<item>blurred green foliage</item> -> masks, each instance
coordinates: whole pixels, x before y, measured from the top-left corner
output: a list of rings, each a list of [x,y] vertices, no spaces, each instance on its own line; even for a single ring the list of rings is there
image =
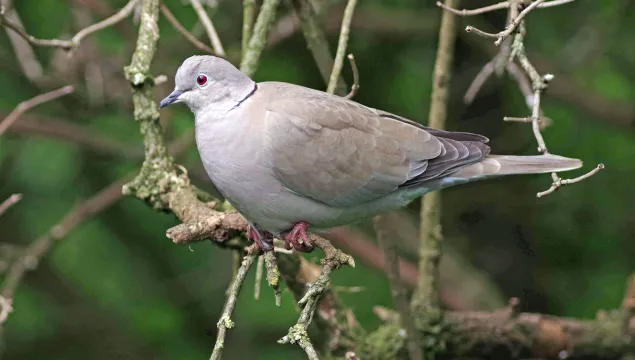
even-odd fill
[[[586,94],[575,101],[546,91],[544,110],[555,123],[544,132],[551,152],[585,160],[587,170],[603,161],[608,169],[593,178],[537,200],[534,194],[550,186],[549,176],[507,178],[448,189],[443,193],[443,221],[446,243],[475,267],[486,272],[506,296],[519,296],[524,310],[590,318],[600,309],[618,307],[627,277],[634,269],[635,249],[635,192],[631,181],[635,175],[635,75],[635,27],[635,3],[624,1],[580,1],[530,14],[526,45],[531,57],[540,57],[556,75],[554,82],[569,78],[568,92]],[[208,356],[213,346],[216,324],[232,272],[231,254],[206,242],[183,248],[173,245],[165,236],[165,230],[177,222],[172,216],[157,213],[135,199],[126,198],[83,224],[58,243],[18,288],[5,332],[6,359],[200,359]],[[78,92],[31,110],[23,120],[65,121],[141,151],[141,138],[134,120],[122,67],[128,63],[135,40],[135,24],[130,20],[87,38],[73,59],[56,49],[36,48],[36,55],[51,78],[45,86],[35,86],[22,74],[5,31],[0,36],[0,119],[24,100],[56,86],[75,84]],[[15,128],[0,139],[0,200],[15,192],[24,193],[24,199],[0,219],[0,242],[25,246],[54,225],[74,205],[120,177],[138,170],[141,160],[133,155],[124,157]],[[366,0],[359,5],[349,47],[360,68],[361,87],[355,101],[426,122],[439,14],[434,2]],[[502,123],[502,116],[528,116],[523,97],[511,79],[489,79],[472,105],[462,105],[462,96],[476,74],[489,59],[493,42],[461,33],[458,43],[448,129],[479,132],[489,137],[495,153],[532,154],[537,146],[526,124]],[[253,300],[253,276],[249,276],[237,306],[225,353],[228,359],[269,359],[304,358],[298,348],[275,344],[299,315],[289,293],[283,294],[283,307],[275,308],[271,291],[264,286],[260,301]],[[100,4],[112,13],[126,3],[122,0],[105,1],[13,0],[27,30],[37,38],[67,37],[82,27],[105,16],[89,4]],[[300,32],[266,50],[255,79],[286,81],[320,89],[325,88]],[[365,287],[361,293],[341,293],[364,327],[371,329],[380,322],[371,312],[374,305],[392,306],[386,277],[358,260],[358,268],[341,270],[333,277],[336,285]],[[161,37],[153,71],[171,79],[156,90],[157,100],[171,91],[173,73],[184,58],[197,52],[165,20],[161,20]],[[238,53],[240,45],[241,2],[222,0],[210,13],[230,55]],[[193,128],[191,115],[184,106],[164,111],[166,137],[173,140]],[[181,1],[169,1],[168,6],[186,27],[206,41],[193,10]],[[193,144],[180,159],[200,187],[210,190]],[[503,11],[474,19],[461,19],[461,26],[477,23],[503,28],[505,15]],[[590,96],[608,101],[608,108],[585,111]],[[631,118],[619,121],[612,114],[615,107],[630,110]],[[324,23],[337,23],[338,3],[324,17]],[[401,244],[404,257],[416,261],[412,244]],[[332,47],[336,44],[337,26],[328,26]],[[465,5],[476,8],[489,2],[475,1]],[[346,64],[343,75],[350,81],[352,73]],[[461,298],[461,288],[454,288],[452,296]],[[317,262],[320,254],[310,254],[308,259]],[[418,202],[408,209],[416,216]]]

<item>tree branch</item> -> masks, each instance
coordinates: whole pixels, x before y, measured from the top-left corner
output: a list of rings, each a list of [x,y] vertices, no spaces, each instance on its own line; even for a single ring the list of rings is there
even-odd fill
[[[132,12],[138,0],[130,0],[124,7],[115,14],[99,22],[89,26],[83,29],[73,36],[71,40],[47,39],[38,39],[30,35],[22,28],[5,17],[5,9],[0,7],[0,22],[6,27],[12,30],[18,34],[31,44],[35,46],[54,47],[59,47],[67,50],[71,50],[79,46],[83,38],[93,33],[114,25],[129,16]]]
[[[124,178],[113,183],[85,201],[80,203],[73,208],[55,225],[45,234],[33,241],[23,252],[21,256],[12,263],[9,269],[0,291],[0,295],[7,299],[11,299],[17,287],[27,272],[35,269],[42,258],[50,249],[56,241],[66,237],[68,233],[92,216],[102,211],[113,204],[121,198],[121,187],[129,178]]]
[[[0,204],[0,216],[1,216],[11,207],[21,200],[23,196],[22,194],[17,193],[10,196]]]
[[[74,86],[67,86],[36,96],[17,105],[15,109],[0,123],[0,136],[24,113],[34,107],[46,102],[54,100],[62,96],[72,93],[74,90]]]
[[[73,144],[101,154],[106,154],[123,158],[137,160],[143,158],[143,150],[141,147],[118,141],[103,134],[92,130],[69,121],[59,119],[26,114],[20,116],[20,121],[14,123],[8,130],[9,133],[16,134],[23,134],[29,136],[42,136]]]
[[[410,356],[410,360],[422,360],[423,356],[418,334],[416,333],[415,326],[408,303],[407,294],[399,275],[399,270],[400,263],[394,239],[388,239],[388,232],[383,223],[388,221],[380,216],[376,216],[373,220],[373,222],[379,244],[383,251],[384,255],[385,270],[390,284],[393,303],[399,312],[402,326],[406,329],[407,347]]]
[[[284,344],[288,343],[297,344],[304,350],[310,360],[319,360],[317,353],[308,335],[307,331],[317,307],[320,297],[324,292],[328,285],[332,271],[344,265],[355,267],[355,263],[353,258],[332,246],[329,241],[309,233],[309,240],[311,244],[323,250],[325,257],[321,261],[322,265],[322,269],[319,276],[311,285],[306,293],[297,303],[303,308],[297,323],[289,329],[289,333],[277,342]]]
[[[219,54],[205,44],[198,40],[194,35],[187,31],[164,3],[160,4],[160,10],[171,25],[187,40],[200,50],[212,54]]]
[[[257,256],[248,255],[243,258],[242,263],[235,276],[229,290],[228,295],[221,317],[217,324],[218,330],[217,339],[210,360],[220,360],[224,346],[224,340],[227,329],[234,327],[234,323],[231,319],[231,316],[235,307],[238,295],[247,274],[256,257]]]
[[[18,64],[22,70],[22,73],[32,82],[36,84],[38,83],[44,73],[43,67],[35,55],[33,48],[30,43],[17,33],[5,26],[5,31],[13,48],[15,55],[18,60]],[[7,0],[3,1],[0,1],[0,7],[3,5],[10,10],[3,15],[7,18],[19,28],[23,27],[19,16],[15,8],[12,8],[11,0]]]
[[[319,22],[311,0],[289,0],[292,4],[296,14],[299,18],[302,31],[308,47],[314,58],[324,82],[328,87],[331,70],[334,68],[334,61],[327,39],[326,35]],[[344,95],[346,86],[345,81],[339,76],[335,92],[337,95]]]
[[[439,321],[432,319],[438,315],[439,309],[438,282],[438,265],[441,253],[440,194],[436,191],[425,195],[422,200],[421,211],[419,262],[419,280],[412,298],[412,305],[413,311],[430,313],[432,322]],[[433,81],[428,126],[438,129],[444,129],[445,122],[447,115],[447,109],[456,35],[454,15],[445,11],[442,16],[438,47],[433,76]],[[446,5],[452,8],[456,4],[456,0],[446,0]]]
[[[635,323],[632,316],[623,309],[600,313],[596,320],[579,320],[532,313],[517,313],[514,306],[492,312],[445,312],[442,323],[436,328],[435,336],[446,341],[436,348],[437,358],[444,359],[468,358],[473,359],[503,359],[554,358],[576,360],[588,360],[592,359],[613,360],[623,359],[625,355],[635,354],[635,343],[632,339]],[[382,354],[383,358],[397,358],[396,354],[404,350],[403,340],[397,336],[400,330],[398,315],[393,315],[388,318],[388,323],[367,336],[366,340],[361,344],[359,355],[361,359],[374,359],[379,358],[377,354]],[[428,332],[421,329],[420,336],[425,337],[429,336]],[[629,324],[625,330],[624,323]]]
[[[465,9],[459,10],[448,6],[437,0],[436,5],[459,16],[471,16],[485,13],[498,10],[510,8],[511,1],[507,1],[475,9],[469,10]],[[548,1],[542,2],[536,5],[536,8],[546,8],[560,5],[575,1],[576,0],[555,0],[553,1]]]
[[[248,49],[249,41],[252,35],[254,23],[254,19],[256,4],[256,0],[243,0],[243,22],[241,44],[241,56],[244,57]]]
[[[265,46],[269,30],[275,18],[277,8],[279,4],[280,0],[264,0],[262,5],[253,30],[253,34],[248,44],[248,50],[243,57],[240,66],[240,70],[248,76],[252,76],[255,72],[257,68],[260,56]]]
[[[358,91],[360,86],[359,83],[359,72],[353,54],[350,54],[347,56],[350,62],[353,74],[353,77],[354,81],[350,91],[345,97],[347,99],[351,99],[356,95]]]
[[[336,54],[333,67],[327,88],[327,93],[333,94],[336,88],[343,64],[344,58],[346,51],[350,30],[350,24],[351,24],[357,0],[348,0],[348,3],[345,9],[340,32],[337,51]]]
[[[198,16],[205,29],[213,47],[216,54],[221,57],[227,57],[221,41],[215,28],[212,22],[204,8],[201,4],[199,0],[190,0],[191,4]]]

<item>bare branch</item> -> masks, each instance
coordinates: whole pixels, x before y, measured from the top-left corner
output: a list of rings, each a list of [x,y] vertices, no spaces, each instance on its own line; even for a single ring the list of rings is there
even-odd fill
[[[521,22],[530,12],[546,0],[536,0],[519,13],[517,17],[513,18],[510,23],[505,30],[495,34],[485,32],[471,26],[467,26],[465,30],[468,32],[473,32],[481,36],[489,38],[497,38],[495,45],[499,45],[510,35],[515,32]]]
[[[411,300],[411,304],[413,311],[429,314],[431,322],[439,314],[438,269],[441,253],[440,196],[439,191],[426,194],[422,199],[420,226],[419,267],[419,279]],[[443,12],[442,16],[438,47],[434,70],[428,126],[437,129],[444,129],[446,120],[449,97],[449,91],[454,53],[454,46],[456,38],[456,18],[451,12]],[[455,7],[456,0],[446,0],[445,4],[449,7]]]
[[[256,4],[256,0],[243,0],[243,25],[242,30],[241,49],[241,53],[243,57],[247,51],[250,38],[251,38],[253,29]]]
[[[25,134],[29,136],[38,135],[74,144],[95,152],[121,157],[125,159],[139,159],[143,157],[143,150],[140,146],[118,141],[103,134],[92,130],[69,121],[53,118],[24,114],[20,116],[20,121],[14,123],[8,130],[9,133],[20,134]]]
[[[16,193],[7,198],[7,199],[0,204],[0,216],[1,216],[11,207],[21,200],[23,196],[22,194]]]
[[[529,60],[525,52],[524,45],[524,22],[521,21],[519,25],[522,30],[515,36],[512,47],[512,55],[518,59],[521,66],[531,81],[533,93],[531,104],[531,115],[532,130],[538,144],[538,151],[544,154],[548,154],[548,149],[541,132],[541,119],[542,115],[541,102],[543,93],[554,78],[553,74],[546,74],[542,77]],[[553,180],[551,187],[547,190],[536,194],[539,198],[554,192],[564,185],[572,184],[586,179],[605,168],[603,164],[599,164],[596,168],[583,175],[573,179],[562,179],[555,173],[550,174]]]
[[[444,9],[444,10],[452,12],[454,14],[461,16],[469,16],[481,14],[492,11],[500,10],[501,9],[505,9],[509,7],[509,2],[507,1],[480,8],[471,10],[464,9],[460,10],[455,9],[446,5],[439,1],[437,1],[435,5]]]
[[[35,269],[42,258],[46,254],[56,241],[66,237],[70,232],[89,218],[105,209],[113,204],[121,198],[121,187],[130,178],[124,178],[113,183],[85,201],[80,203],[73,208],[55,225],[46,233],[31,243],[24,251],[21,257],[13,262],[3,283],[0,291],[0,295],[8,299],[12,298],[15,290],[20,282],[27,272]]]
[[[494,73],[495,67],[495,59],[493,59],[485,65],[479,72],[474,79],[470,85],[464,96],[463,100],[465,104],[471,104],[478,93],[489,77]]]
[[[353,16],[357,0],[348,0],[348,3],[345,9],[341,27],[337,50],[332,71],[331,73],[329,82],[327,88],[327,93],[334,94],[343,64],[344,58],[346,51],[350,30],[350,26]]]
[[[582,181],[594,175],[605,168],[604,164],[598,164],[594,169],[581,176],[571,179],[562,179],[558,177],[553,183],[551,187],[547,191],[539,192],[537,195],[538,198],[545,196],[552,193],[560,188],[560,187]]]
[[[3,296],[0,295],[0,325],[2,325],[7,319],[9,315],[13,310],[12,305],[12,299],[8,299]]]
[[[35,46],[54,47],[59,47],[66,50],[70,50],[79,46],[83,38],[93,33],[114,25],[129,16],[133,11],[138,0],[130,0],[123,8],[113,15],[99,22],[89,26],[81,30],[69,40],[51,39],[38,39],[30,35],[21,27],[6,18],[4,8],[0,8],[0,22],[6,27],[14,31],[21,36],[31,44]]]
[[[211,355],[210,360],[220,360],[224,346],[224,341],[227,329],[235,327],[234,326],[231,316],[235,307],[238,295],[248,272],[256,257],[252,255],[247,255],[242,259],[242,264],[239,268],[229,289],[228,296],[222,313],[217,325],[218,329],[217,338],[212,355]]]
[[[277,263],[274,251],[268,251],[261,256],[264,260],[267,271],[267,276],[266,276],[268,284],[274,291],[275,301],[275,305],[279,307],[281,304],[280,274]]]
[[[251,76],[256,70],[260,56],[266,44],[269,30],[275,18],[276,13],[280,0],[264,0],[262,5],[253,30],[253,33],[249,42],[247,52],[243,55],[240,66],[240,70],[248,76]]]
[[[439,1],[437,1],[436,5],[459,16],[471,16],[508,8],[510,7],[510,1],[507,1],[479,8],[470,10],[464,9],[460,10],[449,7],[445,5]],[[575,1],[576,0],[556,0],[552,1],[548,1],[538,4],[536,8],[546,8],[560,5]]]
[[[184,28],[163,2],[160,8],[162,13],[171,25],[192,44],[199,49],[205,52],[212,54],[217,54],[214,50],[197,39],[197,38]]]
[[[21,102],[5,119],[0,122],[0,136],[24,113],[30,109],[39,105],[46,102],[54,100],[62,96],[72,93],[74,90],[74,86],[67,86],[36,96],[28,100]]]
[[[212,22],[207,13],[202,5],[199,0],[190,0],[193,7],[205,29],[209,38],[214,49],[215,53],[222,57],[227,57],[221,41],[215,28]]]
[[[555,0],[551,1],[547,1],[542,3],[537,7],[541,8],[545,8],[562,5],[565,4],[575,1],[576,0]]]
[[[344,97],[347,99],[351,99],[356,95],[359,88],[360,87],[359,82],[359,73],[353,54],[350,54],[347,56],[350,62],[353,74],[354,82],[352,86],[351,87],[351,91]]]
[[[373,220],[373,222],[378,241],[384,253],[384,260],[386,272],[389,282],[394,305],[398,310],[400,314],[401,322],[406,331],[407,342],[407,346],[410,357],[410,360],[419,360],[423,359],[423,355],[419,339],[407,299],[407,294],[399,274],[399,258],[394,240],[388,238],[388,233],[382,222],[388,221],[380,216],[376,216]]]
[[[290,328],[288,334],[277,342],[283,344],[289,343],[293,344],[297,343],[305,352],[310,360],[320,360],[308,335],[307,330],[311,322],[320,297],[327,288],[332,271],[344,265],[355,267],[355,263],[353,258],[332,246],[329,241],[309,233],[309,240],[312,245],[322,249],[326,256],[321,261],[323,266],[319,276],[311,286],[303,297],[297,303],[304,307],[296,324]]]
[[[5,26],[5,31],[7,34],[15,55],[18,60],[18,65],[22,70],[23,74],[32,82],[37,84],[44,73],[43,67],[37,58],[31,44],[14,31]],[[2,4],[9,9],[4,16],[7,18],[17,26],[21,28],[23,27],[19,16],[16,10],[11,5],[11,0],[7,0],[3,1],[0,1],[0,8]]]
[[[259,255],[258,260],[256,267],[256,271],[254,287],[254,296],[255,300],[259,300],[260,296],[262,279],[263,277],[264,261],[264,257]]]
[[[326,85],[328,86],[330,75],[334,65],[334,61],[324,29],[320,25],[318,17],[314,8],[314,2],[311,0],[289,0],[288,2],[292,3],[295,13],[290,15],[295,19],[299,17],[301,29],[309,50],[311,52],[322,77]],[[342,77],[340,76],[334,93],[338,95],[344,95],[346,89],[346,85]],[[283,24],[281,19],[279,24]]]

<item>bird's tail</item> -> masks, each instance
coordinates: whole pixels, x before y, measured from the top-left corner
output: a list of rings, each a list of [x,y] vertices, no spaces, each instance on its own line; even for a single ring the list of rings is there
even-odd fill
[[[566,171],[576,169],[582,167],[582,161],[578,159],[568,158],[550,154],[545,155],[527,156],[489,155],[479,162],[470,165],[463,168],[454,174],[450,175],[452,178],[475,179],[486,177],[519,174],[533,174],[555,172]]]

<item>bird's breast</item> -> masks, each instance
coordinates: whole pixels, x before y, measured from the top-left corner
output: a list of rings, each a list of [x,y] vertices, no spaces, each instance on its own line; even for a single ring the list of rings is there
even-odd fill
[[[208,175],[219,191],[244,215],[261,212],[258,206],[263,206],[278,194],[279,190],[277,182],[272,181],[271,169],[266,165],[270,163],[266,158],[268,154],[263,147],[264,138],[253,133],[255,129],[249,124],[248,119],[224,119],[224,120],[200,124],[197,120],[196,133],[196,141],[203,165]]]

